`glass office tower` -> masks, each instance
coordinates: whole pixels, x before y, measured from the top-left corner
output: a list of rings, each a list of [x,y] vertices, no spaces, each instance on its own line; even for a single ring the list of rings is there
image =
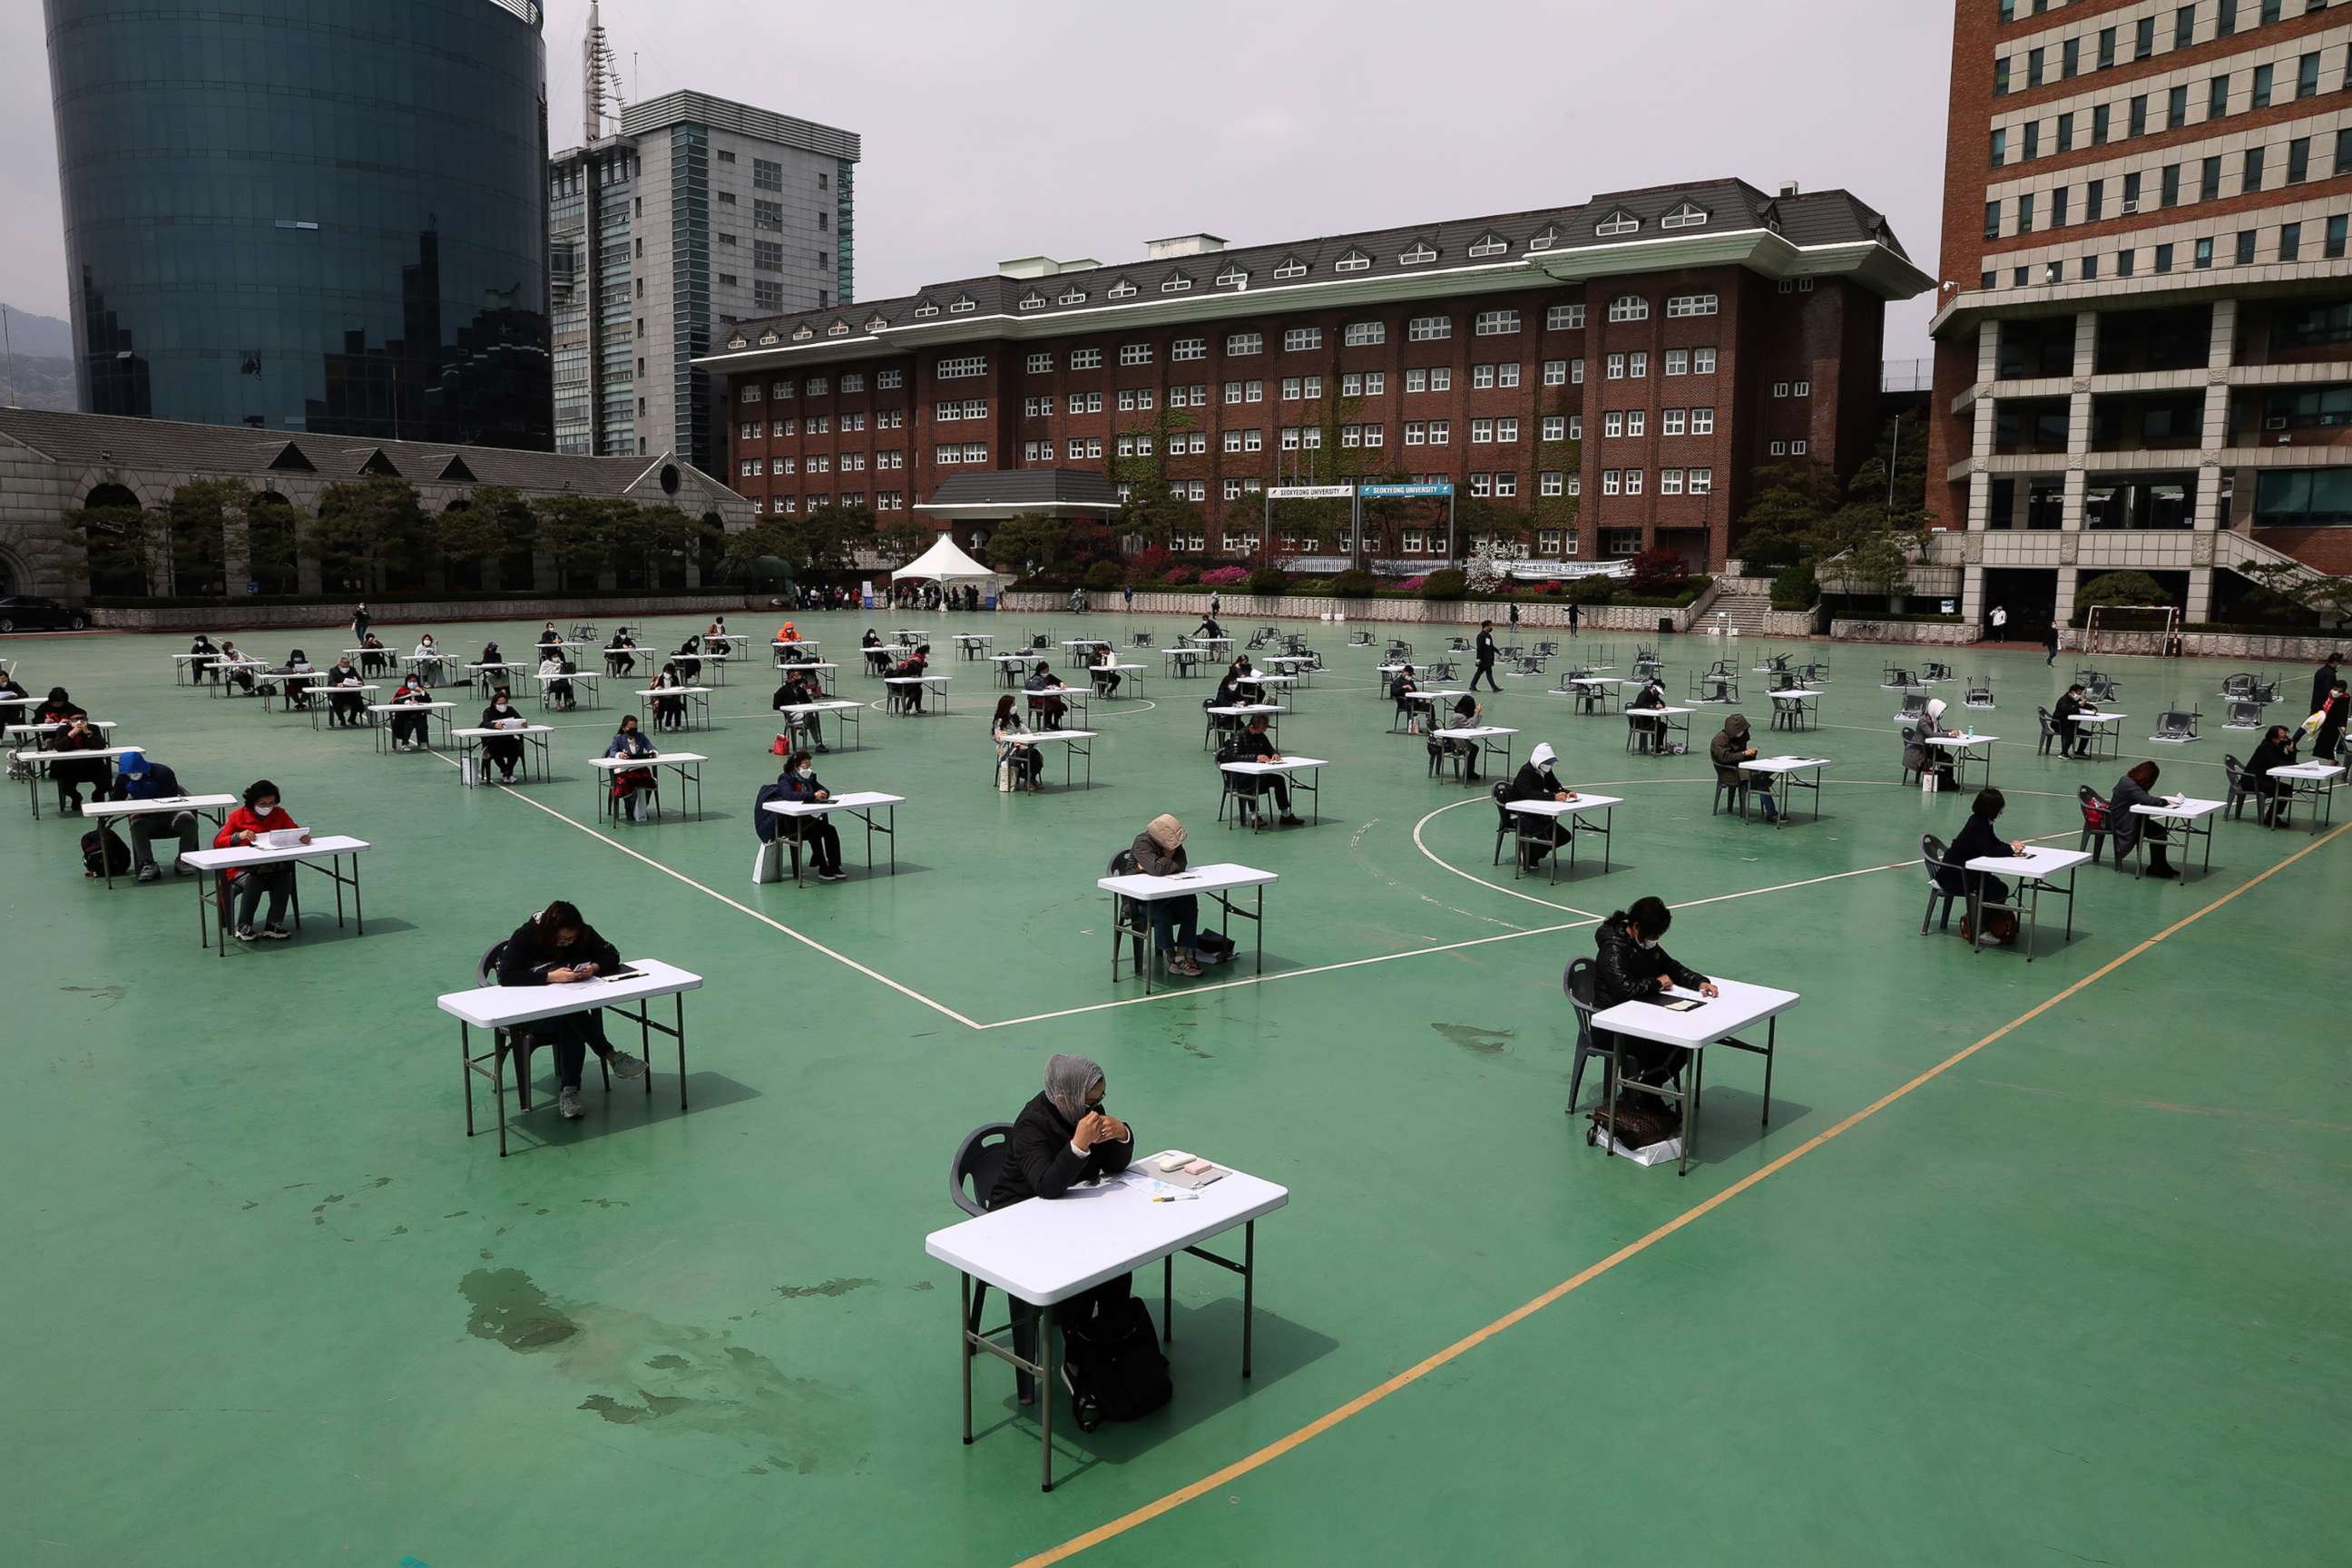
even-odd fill
[[[236,8],[155,6],[148,0],[45,0],[81,409],[91,412],[376,437],[549,448],[552,438],[547,286],[545,69],[540,6],[531,0],[250,0]]]

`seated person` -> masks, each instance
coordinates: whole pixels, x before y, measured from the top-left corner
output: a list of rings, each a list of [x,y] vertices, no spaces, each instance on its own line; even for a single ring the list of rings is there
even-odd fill
[[[226,681],[231,688],[251,694],[257,689],[255,668],[257,661],[250,659],[239,650],[231,639],[224,638],[215,668],[216,679]]]
[[[1115,649],[1107,644],[1100,649],[1091,669],[1096,691],[1100,696],[1107,699],[1115,697],[1122,681],[1122,676],[1118,667],[1119,662]]]
[[[1472,694],[1465,692],[1454,700],[1446,711],[1442,723],[1433,723],[1433,728],[1465,729],[1477,727],[1483,716],[1483,707]],[[1444,753],[1463,757],[1464,781],[1474,784],[1479,780],[1479,763],[1484,752],[1483,742],[1476,739],[1444,740],[1438,743]]]
[[[1549,742],[1538,742],[1506,788],[1503,800],[1574,802],[1579,796],[1558,780],[1554,769],[1556,752]],[[1512,812],[1521,865],[1532,869],[1547,856],[1569,842],[1573,831],[1570,823],[1556,817],[1530,817]]]
[[[1766,824],[1776,822],[1779,810],[1771,792],[1771,774],[1748,774],[1740,769],[1739,763],[1754,760],[1759,753],[1750,742],[1750,727],[1744,716],[1735,713],[1727,715],[1720,731],[1710,742],[1710,753],[1719,785],[1747,789],[1760,804]]]
[[[929,650],[928,643],[918,646],[904,661],[890,668],[887,674],[894,678],[918,678],[927,673]],[[892,689],[910,712],[919,714],[922,711],[924,686],[919,683]]]
[[[1289,780],[1280,773],[1259,775],[1235,775],[1234,780],[1237,792],[1255,799],[1262,787],[1273,793],[1282,826],[1297,826],[1301,821],[1293,814]],[[1279,762],[1281,757],[1268,733],[1267,715],[1253,715],[1244,730],[1237,739],[1234,748],[1236,761]]]
[[[130,818],[129,830],[137,880],[143,883],[159,879],[160,872],[152,847],[155,839],[168,835],[176,837],[181,855],[198,848],[198,816],[193,808],[174,812],[142,814]],[[100,792],[99,798],[118,801],[177,799],[186,794],[171,767],[150,761],[142,752],[128,751],[118,760],[118,773],[111,786]],[[174,875],[191,875],[194,870],[175,859]]]
[[[2133,806],[2164,805],[2152,792],[2160,773],[2153,760],[2143,760],[2117,781],[2110,796],[2108,818],[2115,849],[2114,865],[2119,872],[2144,833],[2148,861],[2147,876],[2170,880],[2179,877],[2180,872],[2169,864],[2167,854],[2168,830],[2162,817],[2135,812]]]
[[[657,781],[654,767],[614,769],[607,793],[617,815],[625,810],[633,821],[645,822],[649,816],[646,796],[656,790]],[[658,754],[651,741],[640,731],[637,716],[625,713],[604,755],[608,758],[653,759]]]
[[[677,672],[681,684],[693,684],[699,677],[701,644],[698,637],[689,636],[680,645],[669,666]]]
[[[414,711],[396,711],[390,716],[391,743],[394,751],[428,749],[430,712],[424,705],[434,701],[430,690],[416,675],[412,674],[404,678],[391,698],[391,703]]]
[[[616,948],[588,925],[574,904],[556,900],[508,937],[499,955],[498,978],[500,986],[572,984],[609,974],[624,967]],[[534,1021],[520,1030],[549,1044],[554,1054],[559,1087],[559,1114],[575,1121],[585,1115],[580,1090],[586,1055],[592,1048],[621,1079],[634,1079],[646,1071],[645,1061],[611,1045],[605,1037],[598,1007],[586,1008]],[[517,1079],[527,1079],[527,1060],[517,1065]]]
[[[537,638],[537,645],[542,648],[559,647],[562,639],[554,623],[551,620],[546,622]]]
[[[48,772],[58,795],[58,808],[61,815],[79,816],[82,804],[82,789],[90,789],[93,798],[102,798],[112,778],[112,765],[104,756],[48,763]],[[53,734],[46,750],[64,753],[100,751],[107,747],[106,734],[96,728],[85,713],[77,709],[62,721],[65,727]]]
[[[1398,670],[1391,680],[1390,689],[1394,705],[1393,723],[1402,720],[1407,728],[1412,727],[1417,716],[1416,705],[1409,700],[1412,694],[1421,689],[1412,668],[1408,662]]]
[[[1953,736],[1957,733],[1942,724],[1948,704],[1941,699],[1929,699],[1919,722],[1905,731],[1906,745],[1903,765],[1912,773],[1933,776],[1933,790],[1941,791],[1955,788],[1955,765],[1950,749],[1927,745],[1930,738]]]
[[[868,627],[861,637],[861,647],[870,673],[882,674],[887,672],[892,662],[889,649],[874,628]]]
[[[1064,689],[1064,683],[1052,670],[1048,661],[1039,660],[1024,682],[1024,690],[1031,695],[1031,710],[1042,717],[1045,729],[1059,729],[1062,717],[1067,712],[1066,703],[1058,696],[1049,695]]]
[[[295,879],[295,862],[289,860],[225,871],[224,878],[235,898],[235,936],[247,943],[261,939],[285,941],[292,935],[282,924]],[[278,787],[268,780],[258,780],[245,790],[242,806],[231,812],[215,836],[212,847],[216,849],[253,847],[262,833],[301,829],[280,805]],[[266,923],[257,937],[252,921],[265,893],[269,900]],[[310,834],[302,830],[300,843],[310,843]]]
[[[1634,734],[1637,753],[1663,752],[1667,745],[1667,727],[1664,719],[1635,719],[1629,721]],[[1643,688],[1633,700],[1624,705],[1628,713],[1662,709],[1669,705],[1662,683],[1654,676],[1647,679]]]
[[[1000,695],[989,727],[995,742],[999,767],[1011,769],[1013,785],[1036,794],[1045,761],[1034,745],[1011,743],[1005,737],[1029,733],[1012,693]]]
[[[558,710],[572,710],[577,705],[572,680],[564,678],[577,672],[570,660],[562,657],[561,648],[551,648],[539,663],[538,674],[542,685],[542,694],[548,706]]]
[[[35,710],[30,722],[37,724],[65,724],[77,716],[87,716],[85,708],[71,699],[66,689],[58,686],[51,688],[41,703]]]
[[[2284,725],[2271,725],[2242,769],[2240,776],[2245,794],[2258,801],[2260,824],[2264,826],[2285,826],[2292,800],[2286,788],[2269,775],[2272,768],[2294,765],[2302,734]]]
[[[1972,889],[1979,904],[2007,904],[2011,892],[2007,883],[1989,873],[1966,871],[1969,860],[1984,858],[2005,858],[2026,853],[2024,842],[2004,840],[1992,826],[2005,808],[2005,797],[1999,789],[1989,786],[1978,792],[1971,805],[1969,816],[1946,850],[1936,884],[1944,890],[1967,899]],[[2003,945],[2014,936],[2017,927],[2013,910],[1988,910],[1984,939],[1993,945]],[[1963,914],[1962,938],[1973,941],[1974,932],[1970,915]]]
[[[341,727],[357,727],[365,695],[357,689],[362,685],[361,676],[349,656],[340,657],[336,665],[330,670],[322,686],[327,694],[331,724]]]
[[[500,783],[512,784],[515,779],[515,769],[522,758],[524,742],[520,735],[502,735],[484,738],[483,748],[487,761],[499,768]],[[521,713],[513,706],[509,689],[501,685],[495,689],[490,703],[484,709],[478,728],[518,731],[525,721]]]
[[[1659,944],[1673,918],[1665,903],[1656,897],[1643,897],[1626,910],[1614,912],[1596,929],[1595,1011],[1680,987],[1712,998],[1719,994],[1714,983],[1674,959]],[[1663,1128],[1660,1136],[1673,1136],[1682,1121],[1679,1105],[1671,1107],[1660,1096],[1624,1085],[1661,1087],[1674,1079],[1689,1053],[1682,1047],[1618,1036],[1617,1042],[1626,1082],[1620,1086],[1619,1109],[1621,1117],[1629,1110]]]
[[[723,656],[732,653],[730,637],[726,628],[723,616],[717,616],[704,634],[705,647],[712,654]]]
[[[2059,742],[2060,755],[2067,759],[2087,759],[2090,753],[2090,736],[2076,721],[2077,715],[2097,711],[2095,706],[2085,697],[2084,685],[2077,683],[2069,686],[2057,700],[2052,713],[2053,724]]]
[[[789,672],[772,695],[772,710],[811,706],[824,700],[813,675],[803,672]],[[828,749],[823,744],[821,715],[814,712],[787,714],[787,734],[796,738],[805,737],[817,753],[825,753]]]
[[[283,683],[284,698],[289,709],[308,708],[312,682],[290,679]],[[302,648],[290,648],[287,662],[276,672],[289,676],[314,673],[314,668]]]
[[[847,878],[842,868],[839,835],[826,815],[782,818],[781,826],[785,837],[808,849],[818,881],[837,882]],[[786,799],[795,803],[819,804],[831,799],[831,795],[815,776],[810,753],[802,750],[790,755],[778,782],[782,785]]]
[[[649,700],[656,730],[677,731],[685,729],[687,700],[683,695],[676,695],[685,685],[676,665],[672,662],[656,675],[651,689],[655,694]]]
[[[623,629],[617,631],[605,646],[604,656],[607,673],[616,678],[625,677],[634,673],[635,667],[634,651],[636,646],[626,631]]]
[[[363,674],[372,676],[386,673],[390,667],[390,656],[382,640],[372,631],[361,640],[362,652],[360,659],[360,668]]]
[[[194,682],[200,682],[209,675],[215,682],[218,678],[217,667],[213,662],[219,652],[207,635],[200,631],[193,638],[189,651],[192,656],[200,656],[191,660]]]
[[[25,699],[30,695],[11,673],[0,669],[0,698]],[[27,710],[18,707],[0,715],[0,719],[9,722],[30,722],[30,719],[24,717]]]
[[[1156,946],[1172,973],[1195,977],[1203,972],[1194,951],[1198,912],[1198,898],[1188,894],[1180,898],[1154,900],[1147,905]],[[1141,874],[1157,877],[1174,876],[1187,870],[1186,831],[1179,819],[1165,813],[1154,818],[1134,840],[1129,852]]]
[[[1102,1110],[1107,1083],[1099,1066],[1080,1056],[1055,1054],[1047,1062],[1044,1088],[1016,1116],[996,1184],[981,1200],[992,1211],[1031,1199],[1059,1200],[1074,1184],[1125,1172],[1134,1153],[1131,1129]],[[1061,1302],[1053,1310],[1063,1329],[1089,1330],[1097,1314],[1131,1296],[1130,1275],[1121,1274]],[[1034,1363],[1038,1358],[1034,1307],[1016,1301],[1012,1304],[1016,1354]],[[1023,1406],[1034,1403],[1034,1381],[1025,1373],[1016,1373],[1016,1394]]]

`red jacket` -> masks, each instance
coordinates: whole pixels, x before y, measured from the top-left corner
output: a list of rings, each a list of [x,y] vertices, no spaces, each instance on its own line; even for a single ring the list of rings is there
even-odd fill
[[[236,835],[247,832],[256,833],[293,828],[299,826],[281,805],[266,821],[259,817],[248,807],[240,805],[230,813],[213,841],[213,848],[225,848],[243,847],[236,843]],[[231,869],[226,874],[232,879],[240,873]]]

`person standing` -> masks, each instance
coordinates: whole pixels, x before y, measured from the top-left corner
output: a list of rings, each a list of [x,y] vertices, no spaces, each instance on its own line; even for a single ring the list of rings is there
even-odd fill
[[[1508,607],[1508,628],[1515,637],[1519,630],[1521,622],[1520,608],[1514,601]]]
[[[2314,758],[2319,762],[2334,763],[2339,761],[2339,747],[2348,717],[2352,717],[2352,691],[2347,691],[2347,683],[2338,679],[2316,711],[2322,716],[2315,736]]]
[[[2054,616],[2045,630],[2043,644],[2047,654],[2045,667],[2054,667],[2055,658],[2061,646],[2061,632]]]
[[[2326,706],[2329,693],[2336,688],[2341,679],[2339,666],[2342,656],[2339,652],[2330,651],[2315,672],[2313,679],[2311,703],[2307,711],[2317,712]]]
[[[1131,583],[1122,586],[1123,612],[1131,615],[1134,598],[1134,589]]]
[[[1990,613],[1990,623],[1991,640],[1998,641],[2004,639],[2008,618],[2005,607],[1996,605]]]
[[[1567,609],[1567,624],[1571,637],[1577,637],[1580,616],[1580,606],[1577,600],[1571,597],[1569,602]]]
[[[1486,680],[1489,689],[1498,691],[1499,688],[1495,679],[1494,667],[1497,654],[1497,647],[1492,633],[1492,620],[1482,620],[1475,644],[1475,668],[1468,689],[1475,692],[1481,676]]]
[[[355,606],[352,620],[352,631],[354,647],[364,645],[372,622],[370,614],[363,601]]]

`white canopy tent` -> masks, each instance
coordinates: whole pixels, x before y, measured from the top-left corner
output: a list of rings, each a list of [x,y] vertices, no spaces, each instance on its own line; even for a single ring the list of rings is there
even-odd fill
[[[891,572],[892,581],[935,581],[944,584],[974,581],[996,583],[1011,580],[1003,574],[995,573],[976,561],[954,542],[950,534],[943,532],[935,543],[914,561]]]

